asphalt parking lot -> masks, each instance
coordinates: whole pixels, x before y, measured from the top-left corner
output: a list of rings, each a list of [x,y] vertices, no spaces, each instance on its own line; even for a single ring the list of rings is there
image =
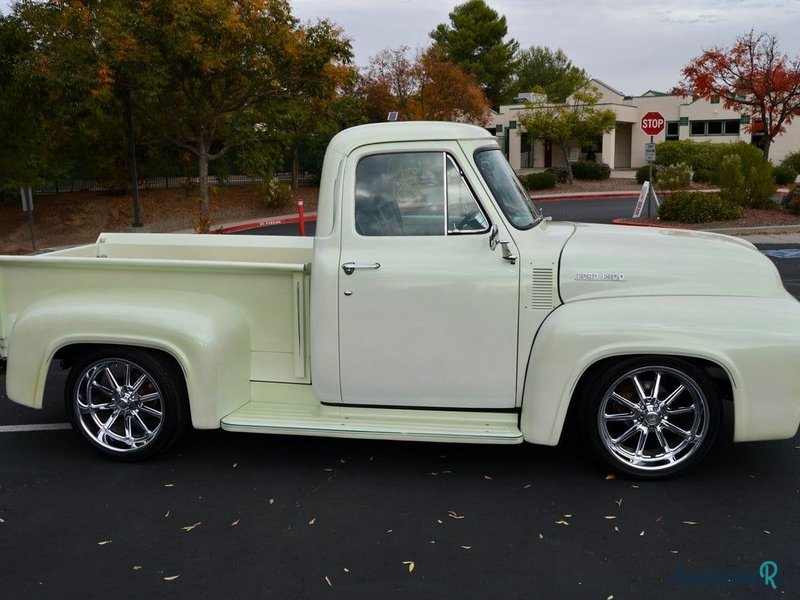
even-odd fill
[[[100,597],[387,598],[705,598],[796,597],[800,582],[798,507],[800,499],[800,439],[738,445],[722,441],[696,469],[677,479],[656,483],[613,478],[587,455],[579,441],[570,435],[557,447],[447,445],[251,435],[211,431],[191,433],[165,454],[139,464],[118,464],[96,456],[72,431],[58,427],[66,421],[60,401],[64,375],[54,368],[48,383],[46,411],[32,411],[8,402],[0,375],[0,588],[6,598]],[[774,258],[787,285],[800,279],[800,258]],[[55,429],[15,426],[51,424]]]

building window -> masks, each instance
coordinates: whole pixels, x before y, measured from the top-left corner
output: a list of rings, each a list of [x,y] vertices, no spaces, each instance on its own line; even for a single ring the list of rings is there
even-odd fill
[[[679,140],[679,121],[670,121],[666,123],[666,129],[665,140]]]
[[[719,120],[697,121],[691,121],[690,126],[690,136],[696,136],[739,135],[740,129],[740,121],[736,119],[730,120]]]

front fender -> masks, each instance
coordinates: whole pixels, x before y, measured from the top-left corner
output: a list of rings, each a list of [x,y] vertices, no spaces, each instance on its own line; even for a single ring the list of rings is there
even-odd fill
[[[789,295],[777,298],[717,297],[646,297],[599,299],[565,304],[553,312],[542,325],[534,341],[525,377],[520,427],[526,441],[550,445],[558,443],[569,406],[581,377],[594,364],[609,357],[637,355],[664,355],[703,359],[716,364],[728,374],[733,389],[734,403],[734,441],[748,441],[790,438],[796,434],[800,419],[800,305]]]
[[[75,292],[54,295],[33,304],[18,316],[12,327],[9,344],[6,385],[8,397],[18,403],[35,408],[42,407],[45,382],[49,365],[58,350],[74,344],[126,345],[161,350],[174,357],[183,371],[189,397],[193,426],[197,428],[219,428],[220,418],[248,401],[250,376],[249,367],[250,336],[246,321],[235,306],[216,297],[205,294],[138,289],[134,291],[111,291],[103,294]]]

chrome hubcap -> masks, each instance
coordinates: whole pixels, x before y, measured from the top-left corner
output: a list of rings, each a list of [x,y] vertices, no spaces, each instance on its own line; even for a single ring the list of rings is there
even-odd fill
[[[621,377],[610,387],[603,399],[598,414],[598,424],[602,442],[616,460],[638,470],[655,471],[672,467],[688,459],[700,446],[708,432],[708,401],[700,386],[684,372],[668,367],[650,366],[632,370]]]
[[[93,363],[83,371],[76,386],[74,400],[80,426],[98,445],[115,452],[128,452],[143,448],[157,436],[163,424],[163,401],[161,391],[152,376],[135,363],[121,359],[106,359]]]

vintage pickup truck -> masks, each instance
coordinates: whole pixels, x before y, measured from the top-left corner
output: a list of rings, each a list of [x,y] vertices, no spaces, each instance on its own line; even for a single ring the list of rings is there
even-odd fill
[[[723,408],[732,409],[735,441],[768,440],[794,437],[800,422],[800,305],[784,289],[775,267],[748,242],[726,236],[676,230],[550,222],[532,204],[490,133],[469,125],[436,123],[388,123],[347,129],[331,140],[322,174],[316,237],[102,234],[94,244],[25,257],[4,257],[0,263],[0,352],[7,361],[7,395],[19,404],[41,408],[48,369],[54,360],[69,368],[65,403],[74,428],[100,453],[122,460],[142,459],[166,448],[189,426],[247,432],[454,442],[557,444],[567,423],[579,426],[590,449],[611,468],[633,477],[658,478],[684,471],[704,456],[722,428]]]

